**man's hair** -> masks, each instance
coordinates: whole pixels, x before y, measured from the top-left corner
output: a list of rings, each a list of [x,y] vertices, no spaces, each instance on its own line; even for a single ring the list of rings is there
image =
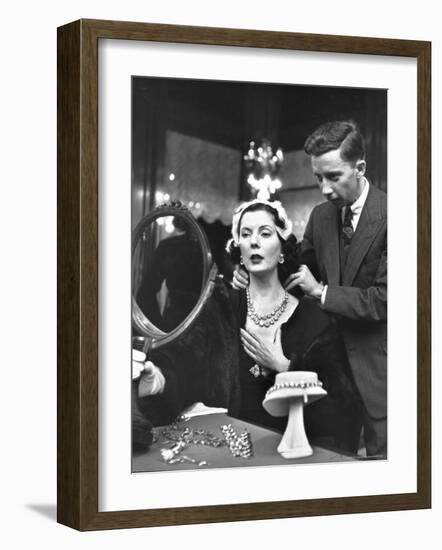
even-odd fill
[[[352,121],[335,121],[325,123],[315,130],[307,139],[304,145],[304,149],[307,154],[313,156],[320,156],[332,150],[340,149],[340,153],[343,160],[347,162],[354,162],[365,158],[365,151],[364,140],[356,123]]]

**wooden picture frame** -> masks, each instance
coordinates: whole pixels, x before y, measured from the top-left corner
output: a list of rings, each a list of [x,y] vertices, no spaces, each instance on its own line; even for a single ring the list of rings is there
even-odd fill
[[[91,530],[247,520],[427,508],[431,507],[431,378],[430,369],[431,325],[430,213],[431,121],[431,46],[430,42],[370,38],[197,27],[96,20],[80,20],[58,28],[58,385],[58,459],[58,522],[80,530]],[[417,491],[413,493],[220,505],[105,512],[98,512],[98,243],[98,43],[100,39],[149,41],[289,50],[410,57],[417,59],[417,114],[418,195],[416,200],[418,217],[417,268],[418,291],[417,340],[418,373],[417,382]]]

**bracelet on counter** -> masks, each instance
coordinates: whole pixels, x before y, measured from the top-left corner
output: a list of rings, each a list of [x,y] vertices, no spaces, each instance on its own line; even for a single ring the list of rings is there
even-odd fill
[[[162,429],[160,433],[165,443],[173,443],[172,447],[160,449],[162,459],[169,464],[174,464],[188,462],[195,463],[198,467],[208,465],[206,460],[199,461],[182,454],[182,451],[192,444],[197,445],[209,446],[215,448],[226,446],[234,457],[246,459],[253,457],[253,446],[251,436],[247,429],[238,434],[230,424],[220,426],[221,436],[217,436],[207,430],[184,427],[180,423],[186,420],[177,419],[174,423]]]

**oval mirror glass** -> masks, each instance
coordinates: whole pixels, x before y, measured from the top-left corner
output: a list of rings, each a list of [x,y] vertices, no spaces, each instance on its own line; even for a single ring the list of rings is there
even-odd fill
[[[212,266],[212,258],[206,236],[190,212],[184,207],[177,203],[160,207],[144,217],[134,231],[132,249],[132,277],[134,340],[134,347],[145,351],[171,341],[190,327],[211,292],[217,267]]]

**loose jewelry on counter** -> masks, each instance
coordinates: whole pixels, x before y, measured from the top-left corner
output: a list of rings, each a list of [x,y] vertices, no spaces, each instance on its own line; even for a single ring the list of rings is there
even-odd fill
[[[176,442],[183,441],[187,444],[198,444],[207,446],[218,447],[222,446],[226,444],[224,438],[218,437],[212,433],[201,429],[182,428],[177,421],[161,430],[161,434],[166,441]]]
[[[235,432],[231,424],[227,424],[220,427],[230,451],[234,457],[240,457],[245,459],[253,457],[253,450],[251,438],[250,434],[246,429],[239,435]]]
[[[161,430],[161,434],[166,441],[176,443],[169,449],[161,449],[161,455],[164,461],[169,464],[173,464],[187,462],[193,463],[200,467],[208,465],[207,461],[203,460],[199,461],[191,458],[185,455],[179,453],[190,444],[198,444],[207,446],[218,447],[225,445],[224,439],[216,436],[210,432],[205,431],[201,429],[191,429],[187,427],[183,428],[180,423],[188,421],[190,417],[181,416],[171,425]]]
[[[162,448],[160,451],[162,457],[165,462],[169,464],[173,464],[187,462],[194,463],[199,467],[207,465],[207,461],[203,460],[198,462],[197,460],[180,453],[189,445],[185,441],[181,440],[170,448]]]
[[[162,457],[165,462],[171,463],[171,461],[175,459],[175,458],[183,449],[187,447],[187,445],[184,441],[180,441],[174,445],[170,448],[169,449],[165,448],[162,448],[160,452]]]
[[[196,444],[215,447],[227,446],[233,456],[245,459],[253,457],[253,447],[250,433],[246,429],[238,435],[233,428],[231,424],[221,426],[222,437],[215,436],[213,433],[200,429],[193,429],[181,426],[180,423],[188,420],[188,417],[178,417],[178,419],[171,425],[161,430],[161,434],[166,441],[174,443],[173,447],[167,448],[162,448],[160,452],[163,460],[170,465],[185,462],[195,463],[199,467],[208,465],[206,460],[199,461],[182,454],[182,451],[191,444]]]

